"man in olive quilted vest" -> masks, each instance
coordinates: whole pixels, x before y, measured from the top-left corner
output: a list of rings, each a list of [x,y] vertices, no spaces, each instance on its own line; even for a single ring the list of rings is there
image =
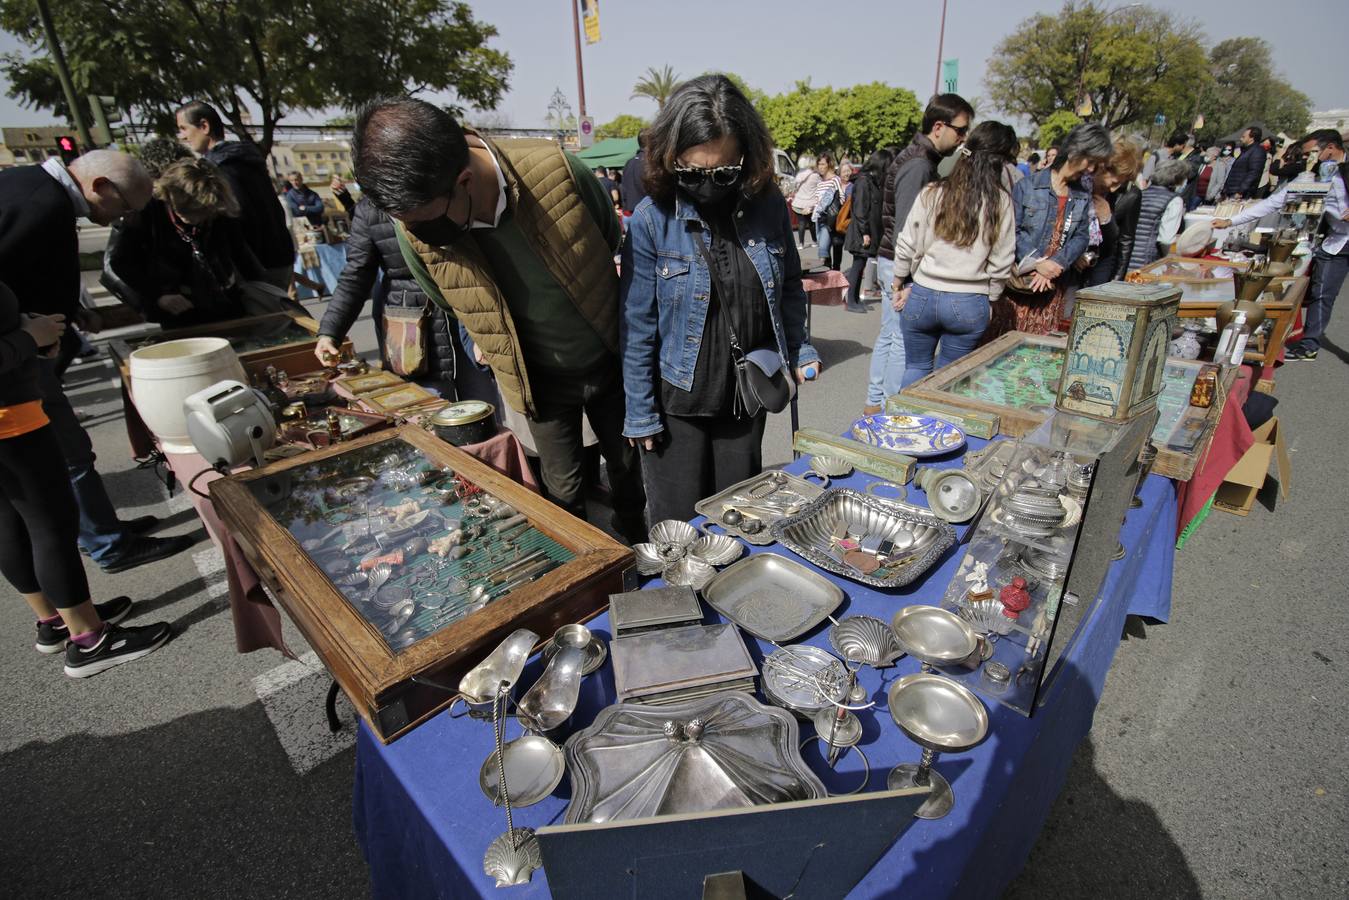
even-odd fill
[[[446,111],[418,99],[377,100],[357,115],[354,145],[355,171],[364,194],[401,224],[409,265],[431,298],[455,315],[472,343],[470,353],[491,368],[503,398],[527,418],[539,454],[544,482],[553,500],[580,518],[585,518],[581,417],[584,410],[605,456],[615,511],[614,528],[632,541],[645,540],[644,495],[635,451],[621,435],[624,402],[618,354],[618,281],[613,256],[622,234],[611,202],[586,166],[547,140],[489,140],[462,128]]]

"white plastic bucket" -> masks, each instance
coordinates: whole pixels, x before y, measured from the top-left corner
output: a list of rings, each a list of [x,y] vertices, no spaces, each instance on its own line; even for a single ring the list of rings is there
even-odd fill
[[[183,403],[188,396],[226,379],[248,383],[243,368],[228,341],[217,336],[174,340],[134,350],[129,361],[132,399],[145,424],[159,441],[164,452],[183,453],[196,452],[188,434]]]

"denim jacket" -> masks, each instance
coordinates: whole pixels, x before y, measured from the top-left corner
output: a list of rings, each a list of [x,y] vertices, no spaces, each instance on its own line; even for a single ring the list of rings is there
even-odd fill
[[[1032,253],[1043,255],[1051,243],[1057,212],[1057,197],[1051,188],[1051,170],[1046,169],[1018,181],[1013,188],[1013,200],[1016,224],[1016,266]],[[1088,206],[1091,197],[1079,184],[1070,183],[1065,215],[1066,237],[1052,260],[1067,269],[1086,251],[1089,239]]]
[[[683,390],[691,390],[711,292],[711,279],[704,257],[692,242],[699,239],[711,248],[708,228],[694,205],[677,196],[673,210],[659,206],[649,196],[633,211],[622,253],[620,338],[626,406],[623,435],[633,438],[649,437],[664,430],[658,401],[661,378]],[[820,360],[806,333],[806,297],[786,203],[778,192],[771,190],[741,201],[734,216],[740,243],[760,276],[769,308],[769,314],[780,357],[791,368]]]

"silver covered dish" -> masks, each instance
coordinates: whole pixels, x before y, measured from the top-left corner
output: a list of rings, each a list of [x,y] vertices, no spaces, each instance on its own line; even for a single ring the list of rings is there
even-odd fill
[[[771,529],[774,537],[793,552],[819,567],[858,582],[881,588],[891,588],[907,585],[929,570],[956,541],[955,528],[930,515],[922,515],[850,489],[832,489],[824,493],[798,513],[774,524]],[[890,545],[889,563],[884,563],[872,574],[867,574],[843,561],[836,548],[835,534],[857,535],[865,546],[869,539]]]
[[[696,813],[827,797],[825,788],[800,759],[798,722],[788,713],[762,704],[741,692],[725,692],[660,708],[637,704],[616,704],[601,711],[593,724],[566,741],[566,758],[574,789],[565,816],[565,824],[610,822],[684,813]]]

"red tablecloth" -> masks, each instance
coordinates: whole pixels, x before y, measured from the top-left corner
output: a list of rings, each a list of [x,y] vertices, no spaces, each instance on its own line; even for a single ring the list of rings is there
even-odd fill
[[[815,305],[842,305],[845,301],[845,296],[848,286],[847,278],[840,271],[830,270],[825,272],[806,274],[802,276],[803,287],[807,293],[808,303]]]
[[[1229,392],[1211,443],[1190,481],[1178,483],[1178,507],[1177,536],[1181,533],[1206,505],[1233,467],[1255,442],[1242,408],[1251,392],[1253,373],[1251,367],[1243,366]]]

